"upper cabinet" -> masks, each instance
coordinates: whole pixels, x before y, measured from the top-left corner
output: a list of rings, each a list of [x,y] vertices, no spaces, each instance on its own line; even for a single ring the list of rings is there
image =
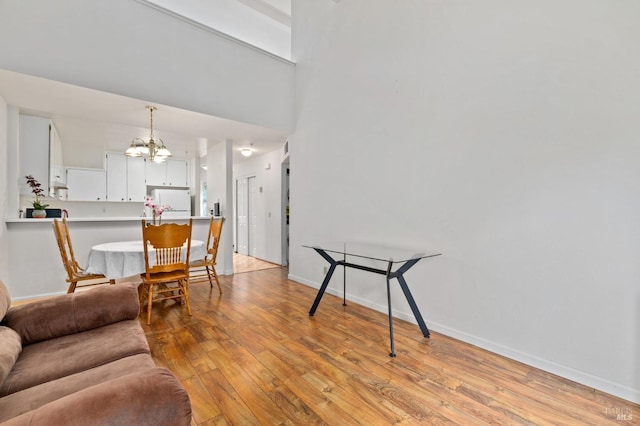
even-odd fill
[[[31,175],[40,183],[47,194],[50,192],[49,187],[49,168],[50,120],[46,118],[32,116],[20,114],[19,119],[20,157],[20,173],[21,177],[20,194],[31,194],[31,190],[26,184],[25,175]]]
[[[144,202],[147,193],[145,179],[145,162],[143,158],[127,157],[127,191],[128,201],[137,201]]]
[[[107,201],[127,201],[144,202],[146,194],[145,175],[145,162],[143,158],[137,157],[129,157],[123,154],[117,153],[106,153],[106,160],[107,194]]]
[[[65,187],[65,179],[63,157],[62,142],[52,121],[46,118],[20,114],[19,119],[20,157],[20,173],[22,178],[27,175],[32,175],[37,180],[48,195],[53,196],[56,189]],[[30,194],[30,188],[23,183],[20,188],[20,194]]]
[[[165,161],[167,169],[166,180],[167,178],[167,186],[188,187],[188,165],[186,160],[174,160],[170,159]]]
[[[105,170],[97,169],[66,168],[66,181],[68,186],[67,193],[67,200],[72,201],[106,201],[106,175]]]
[[[145,169],[146,175],[146,185],[151,186],[184,187],[188,187],[188,164],[186,160],[172,159],[168,159],[161,163],[157,163],[147,160]]]
[[[62,143],[56,128],[52,121],[50,122],[49,131],[49,175],[50,195],[53,195],[53,191],[56,189],[66,188],[66,175],[64,172],[64,167]]]

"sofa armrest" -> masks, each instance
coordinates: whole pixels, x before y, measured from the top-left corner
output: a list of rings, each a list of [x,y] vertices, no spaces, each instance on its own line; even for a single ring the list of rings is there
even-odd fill
[[[11,307],[3,320],[3,324],[13,329],[21,336],[23,345],[72,334],[125,320],[136,319],[140,308],[138,295],[137,284],[126,283],[114,285],[105,285],[89,290],[42,299],[28,304]]]
[[[126,425],[189,425],[191,420],[191,406],[188,394],[169,370],[162,368],[152,368],[143,371],[126,375],[72,394],[4,422],[2,426],[36,425],[46,426],[50,425],[83,426],[88,424],[111,425],[115,426]]]

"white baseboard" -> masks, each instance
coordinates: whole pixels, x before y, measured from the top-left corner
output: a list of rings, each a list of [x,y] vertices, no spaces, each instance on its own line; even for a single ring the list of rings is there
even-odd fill
[[[542,370],[624,399],[636,403],[640,403],[640,390],[633,389],[591,374],[528,354],[465,332],[437,323],[425,320],[429,329],[464,342]],[[351,295],[346,299],[383,313],[387,313],[387,306],[376,304],[364,299]],[[288,279],[315,288],[319,288],[320,284],[289,274]],[[411,323],[418,324],[411,313],[400,312],[396,311],[393,316]],[[342,292],[327,287],[326,292],[338,297],[343,297]]]
[[[636,403],[640,403],[640,391],[636,390],[588,373],[525,353],[508,347],[449,327],[442,324],[430,322],[427,326],[434,331],[492,352],[559,376],[598,390],[624,399]]]

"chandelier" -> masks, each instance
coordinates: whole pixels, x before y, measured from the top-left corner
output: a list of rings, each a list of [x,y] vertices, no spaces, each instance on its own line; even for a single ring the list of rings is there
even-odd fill
[[[144,155],[148,156],[149,160],[158,163],[164,162],[166,158],[172,156],[171,152],[166,147],[162,139],[154,137],[153,130],[153,111],[157,109],[156,107],[147,105],[145,108],[149,110],[150,114],[150,135],[147,141],[141,138],[134,138],[129,147],[125,152],[125,155],[133,157],[140,157]]]

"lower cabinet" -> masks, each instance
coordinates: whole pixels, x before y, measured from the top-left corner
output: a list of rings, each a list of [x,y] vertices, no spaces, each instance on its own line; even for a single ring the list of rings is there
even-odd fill
[[[106,174],[105,170],[98,169],[66,168],[67,196],[67,200],[72,201],[106,201]]]

